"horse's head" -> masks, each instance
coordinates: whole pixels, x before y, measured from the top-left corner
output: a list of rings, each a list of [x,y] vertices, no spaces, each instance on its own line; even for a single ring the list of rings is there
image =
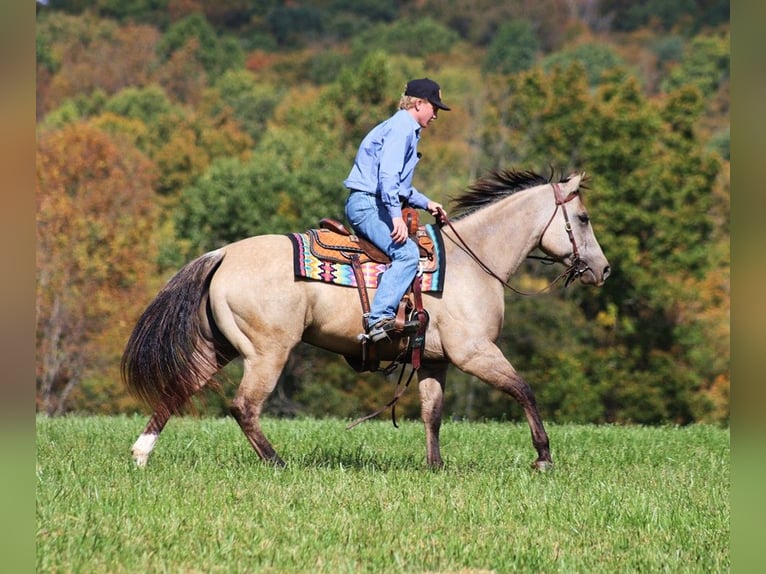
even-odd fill
[[[550,206],[553,211],[541,236],[539,248],[549,256],[561,262],[569,268],[566,278],[566,285],[578,278],[585,284],[602,285],[610,273],[610,266],[594,234],[588,213],[583,203],[580,188],[584,173],[571,175],[560,182],[550,184],[551,194]]]

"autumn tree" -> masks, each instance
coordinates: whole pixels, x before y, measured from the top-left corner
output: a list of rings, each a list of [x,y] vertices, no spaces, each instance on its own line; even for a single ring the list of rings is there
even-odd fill
[[[86,381],[97,379],[102,386],[119,386],[118,357],[136,311],[136,301],[143,301],[148,279],[153,272],[156,249],[152,236],[156,212],[153,196],[154,168],[146,157],[131,146],[85,123],[65,126],[61,131],[41,132],[38,142],[37,167],[37,406],[39,411],[52,415],[67,412],[71,393]]]
[[[42,56],[38,61],[38,74],[42,81],[38,88],[38,106],[42,114],[59,106],[64,100],[79,95],[88,95],[95,90],[101,90],[107,94],[113,94],[129,86],[140,88],[153,82],[153,71],[157,63],[156,50],[160,36],[159,31],[149,25],[132,25],[118,26],[115,22],[90,15],[72,16],[53,12],[39,22],[36,36],[38,53]]]

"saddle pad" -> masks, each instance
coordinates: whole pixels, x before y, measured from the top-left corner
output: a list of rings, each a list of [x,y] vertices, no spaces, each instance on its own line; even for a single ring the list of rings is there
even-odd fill
[[[287,234],[293,244],[293,261],[294,273],[296,277],[326,282],[346,286],[357,287],[356,279],[350,264],[328,259],[320,259],[312,250],[311,234],[316,230],[309,230],[308,232]],[[427,269],[424,269],[421,286],[423,292],[442,292],[446,263],[444,259],[444,250],[441,235],[438,229],[429,223],[423,227],[433,242],[434,259],[435,263],[428,262]],[[361,264],[367,288],[376,288],[379,274],[386,270],[387,264],[370,261]]]

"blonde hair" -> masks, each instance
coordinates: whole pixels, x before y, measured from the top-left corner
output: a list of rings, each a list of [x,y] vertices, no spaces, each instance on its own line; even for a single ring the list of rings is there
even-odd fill
[[[415,107],[415,104],[420,101],[425,102],[423,98],[402,94],[399,103],[399,110],[406,110]]]

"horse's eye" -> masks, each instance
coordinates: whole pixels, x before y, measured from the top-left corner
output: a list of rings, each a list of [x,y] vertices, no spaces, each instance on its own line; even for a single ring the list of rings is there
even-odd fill
[[[580,221],[584,224],[587,224],[589,221],[589,217],[587,213],[582,213],[577,215]]]

